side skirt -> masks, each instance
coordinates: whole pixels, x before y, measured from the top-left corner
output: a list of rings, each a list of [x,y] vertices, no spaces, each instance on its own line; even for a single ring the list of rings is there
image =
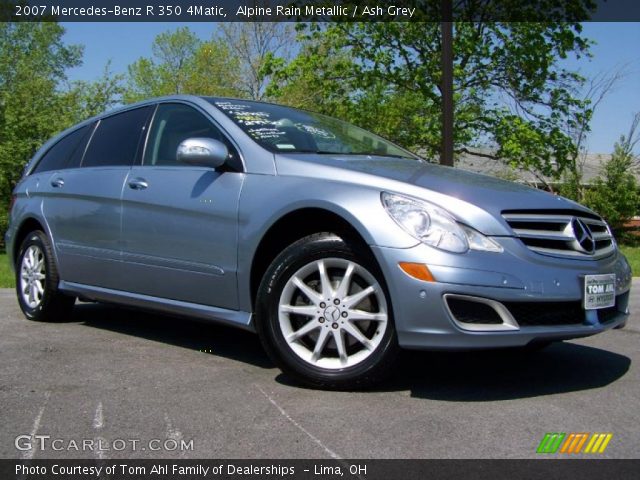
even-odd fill
[[[250,312],[231,310],[209,306],[133,293],[71,282],[61,281],[59,283],[59,289],[63,292],[91,300],[140,308],[176,315],[182,315],[212,322],[238,327],[255,333],[255,328],[252,321],[252,316]]]

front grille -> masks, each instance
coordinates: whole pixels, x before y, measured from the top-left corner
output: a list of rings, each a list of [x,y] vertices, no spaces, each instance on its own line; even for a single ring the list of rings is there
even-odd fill
[[[452,314],[459,322],[471,324],[495,324],[499,325],[503,323],[502,319],[496,311],[489,305],[475,301],[471,301],[458,298],[449,298],[447,301],[449,308]]]
[[[571,325],[582,324],[585,320],[585,311],[583,310],[581,302],[505,302],[504,304],[519,325],[523,327],[530,326],[542,326]]]
[[[503,211],[502,215],[518,238],[531,250],[541,254],[570,257],[580,259],[595,259],[604,257],[611,254],[615,248],[614,239],[606,223],[599,217],[582,211],[566,210],[526,210],[524,211]]]

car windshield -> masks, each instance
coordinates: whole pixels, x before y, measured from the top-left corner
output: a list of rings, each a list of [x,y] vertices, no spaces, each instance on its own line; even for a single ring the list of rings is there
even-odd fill
[[[418,159],[415,155],[370,132],[340,120],[311,112],[272,104],[241,100],[208,98],[207,100],[229,117],[246,133],[259,144],[272,152],[291,153],[309,153],[355,155],[374,155]]]

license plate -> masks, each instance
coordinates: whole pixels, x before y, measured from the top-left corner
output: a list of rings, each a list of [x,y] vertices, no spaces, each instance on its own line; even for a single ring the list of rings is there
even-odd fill
[[[590,310],[610,307],[615,305],[615,292],[616,278],[615,274],[603,274],[601,275],[586,275],[584,287],[584,306],[585,310]]]

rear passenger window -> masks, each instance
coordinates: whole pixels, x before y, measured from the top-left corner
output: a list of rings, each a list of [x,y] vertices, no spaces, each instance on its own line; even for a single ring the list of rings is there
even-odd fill
[[[90,126],[87,125],[69,134],[56,143],[53,147],[49,149],[42,159],[41,159],[32,172],[36,173],[63,169],[68,168],[73,168],[72,162],[72,158],[79,160],[84,150],[86,143]]]
[[[128,166],[133,165],[140,142],[142,132],[152,107],[144,107],[111,116],[101,120],[91,140],[82,163],[82,167],[113,166]]]

